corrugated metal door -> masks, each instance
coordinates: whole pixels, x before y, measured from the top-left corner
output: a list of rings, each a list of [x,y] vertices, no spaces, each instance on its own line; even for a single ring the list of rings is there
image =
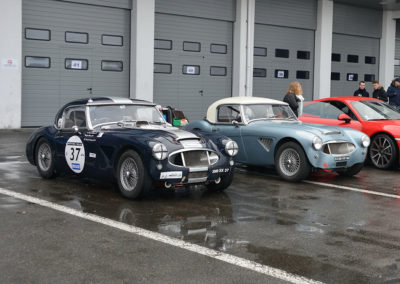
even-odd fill
[[[367,82],[366,87],[372,97],[372,88],[371,81],[378,79],[379,57],[379,39],[375,38],[338,34],[333,34],[332,55],[331,94],[332,97],[343,96],[353,96],[354,91],[358,89],[359,83],[362,80]]]
[[[256,0],[254,48],[253,96],[258,96],[282,100],[291,81],[298,81],[302,84],[304,96],[307,100],[311,100],[313,93],[314,44],[314,40],[316,24],[316,0],[305,0],[301,1],[293,0],[284,0],[280,1],[268,0]]]
[[[74,99],[93,96],[129,96],[129,77],[130,27],[130,10],[118,8],[48,0],[23,0],[23,55],[24,63],[22,73],[22,126],[37,126],[51,124],[55,113],[62,104]],[[115,1],[115,7],[129,7],[126,0]],[[91,0],[90,3],[104,5],[113,5],[110,1]]]
[[[209,105],[217,99],[231,96],[232,74],[232,49],[233,21],[231,15],[234,8],[233,1],[229,0],[225,6],[218,2],[209,1],[209,6],[201,4],[195,1],[180,1],[182,5],[177,5],[177,1],[156,1],[155,45],[154,86],[154,101],[159,104],[172,106],[183,110],[190,120],[203,118]],[[218,17],[218,7],[223,15],[218,19],[193,17],[201,10],[204,17]],[[172,8],[185,15],[176,15],[168,14]],[[215,11],[210,8],[216,6]],[[212,12],[207,14],[207,9]]]

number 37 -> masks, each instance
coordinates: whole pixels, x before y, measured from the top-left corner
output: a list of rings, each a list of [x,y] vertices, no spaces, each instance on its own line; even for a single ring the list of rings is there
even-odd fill
[[[72,147],[71,150],[72,150],[70,160],[73,161],[73,160],[77,161],[79,156],[80,151],[81,149],[77,147],[75,148]]]

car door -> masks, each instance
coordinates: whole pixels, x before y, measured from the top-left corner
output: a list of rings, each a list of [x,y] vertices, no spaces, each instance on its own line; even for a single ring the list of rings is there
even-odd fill
[[[307,104],[304,107],[302,116],[300,118],[301,121],[309,123],[315,123],[327,125],[337,126],[350,128],[355,129],[361,131],[362,126],[357,117],[347,105],[343,102],[336,100],[326,100],[324,101],[318,101]],[[343,113],[347,115],[351,118],[351,122],[347,122],[340,120],[338,120],[338,116]]]
[[[232,104],[230,105],[221,105],[217,108],[217,112],[216,123],[213,128],[213,131],[217,132],[226,136],[230,138],[236,142],[239,147],[239,151],[235,158],[236,162],[237,161],[243,162],[247,160],[247,157],[241,133],[243,127],[247,127],[242,123],[241,106]]]

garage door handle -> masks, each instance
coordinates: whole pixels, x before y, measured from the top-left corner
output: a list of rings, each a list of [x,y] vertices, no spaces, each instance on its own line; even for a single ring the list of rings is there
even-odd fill
[[[199,92],[201,96],[203,96],[203,92],[205,91],[201,90]]]
[[[90,94],[92,94],[92,90],[94,89],[90,88],[87,88],[87,92],[88,90]]]

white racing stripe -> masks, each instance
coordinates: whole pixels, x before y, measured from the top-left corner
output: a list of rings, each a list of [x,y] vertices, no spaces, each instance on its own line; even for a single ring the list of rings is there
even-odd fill
[[[75,209],[64,206],[41,199],[9,190],[0,188],[0,194],[5,195],[19,199],[68,214],[87,220],[88,220],[137,235],[143,237],[183,249],[202,255],[244,268],[278,279],[294,283],[302,284],[303,283],[323,283],[317,281],[289,273],[285,271],[264,265],[245,259],[207,248],[178,239],[130,225],[92,214],[82,212]]]
[[[390,194],[374,191],[356,188],[349,187],[345,186],[331,184],[319,182],[304,180],[303,182],[311,184],[317,185],[334,188],[341,189],[358,192],[368,194],[391,198],[400,199],[400,196],[396,195]]]

